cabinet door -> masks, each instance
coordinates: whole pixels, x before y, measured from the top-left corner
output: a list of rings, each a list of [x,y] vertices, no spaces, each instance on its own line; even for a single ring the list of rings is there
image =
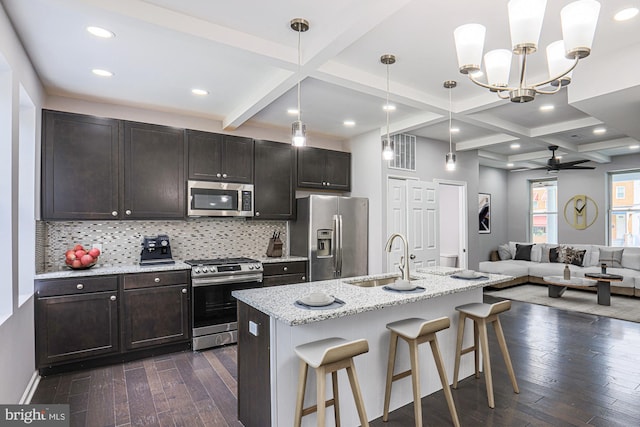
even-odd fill
[[[37,298],[35,303],[36,323],[36,353],[38,368],[42,368],[62,362],[66,362],[119,352],[117,291],[105,292]]]
[[[325,150],[311,147],[301,147],[297,149],[297,183],[298,187],[315,188],[325,188],[324,182],[325,164]]]
[[[124,199],[123,206],[125,219],[150,219],[159,218],[174,219],[183,218],[185,214],[184,143],[184,130],[175,128],[132,122],[125,122],[125,136]]]
[[[329,188],[342,191],[350,191],[351,188],[350,181],[351,176],[350,171],[351,153],[327,150],[326,152],[325,175],[326,188]]]
[[[291,145],[269,141],[256,140],[255,145],[255,164],[254,205],[255,217],[261,219],[295,219],[295,151]]]
[[[193,180],[221,181],[223,170],[222,163],[222,135],[213,133],[187,130],[186,134],[188,155],[188,178]]]
[[[254,155],[254,144],[252,138],[247,138],[227,135],[223,135],[223,177],[222,181],[252,184],[254,183],[253,175]]]
[[[177,342],[188,340],[190,336],[189,311],[189,290],[186,284],[160,286],[151,288],[127,289],[123,290],[123,325],[124,345],[126,350],[130,350]]]
[[[73,219],[107,219],[119,216],[119,172],[121,121],[75,114],[49,111],[43,112],[42,159],[42,218],[46,220]]]

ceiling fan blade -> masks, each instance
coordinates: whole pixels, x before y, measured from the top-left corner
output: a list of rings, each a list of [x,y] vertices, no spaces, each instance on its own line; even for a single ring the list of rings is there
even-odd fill
[[[576,161],[571,161],[562,163],[558,163],[561,167],[566,166],[572,166],[587,162],[590,160],[578,160]]]
[[[560,166],[559,170],[560,169],[567,170],[591,170],[596,168],[592,166]]]

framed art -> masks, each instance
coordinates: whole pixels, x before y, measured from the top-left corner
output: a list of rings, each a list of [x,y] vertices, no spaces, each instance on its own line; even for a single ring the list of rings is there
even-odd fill
[[[479,227],[479,233],[483,234],[487,234],[491,232],[491,195],[487,193],[479,193],[478,196]]]

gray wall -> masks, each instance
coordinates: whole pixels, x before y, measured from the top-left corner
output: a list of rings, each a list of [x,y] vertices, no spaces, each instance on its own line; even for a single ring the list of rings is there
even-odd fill
[[[509,172],[505,170],[480,166],[479,169],[479,179],[478,192],[487,193],[491,194],[491,232],[487,234],[479,234],[479,257],[480,261],[489,260],[491,251],[497,249],[497,245],[507,242],[509,216],[507,212],[508,207],[507,196],[507,177]],[[473,229],[473,232],[478,229],[477,223]]]
[[[561,171],[554,175],[558,182],[558,204],[559,208],[558,241],[564,243],[608,244],[607,229],[608,225],[607,210],[609,194],[607,172],[640,169],[640,153],[614,157],[612,162],[607,164],[595,164],[596,170],[575,170]],[[527,240],[529,199],[529,181],[533,179],[550,178],[546,171],[523,171],[508,173],[508,195],[507,240],[522,241]],[[576,194],[585,194],[594,200],[598,207],[598,217],[593,225],[584,230],[576,230],[565,221],[563,213],[564,207],[568,200]]]

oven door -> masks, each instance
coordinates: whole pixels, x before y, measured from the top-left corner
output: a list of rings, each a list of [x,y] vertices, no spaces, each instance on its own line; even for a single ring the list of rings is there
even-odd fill
[[[231,281],[228,277],[223,280],[218,279],[193,279],[192,284],[193,326],[193,337],[200,336],[237,329],[237,312],[236,299],[231,295],[232,291],[262,287],[262,276],[251,275],[247,277],[234,277]]]

